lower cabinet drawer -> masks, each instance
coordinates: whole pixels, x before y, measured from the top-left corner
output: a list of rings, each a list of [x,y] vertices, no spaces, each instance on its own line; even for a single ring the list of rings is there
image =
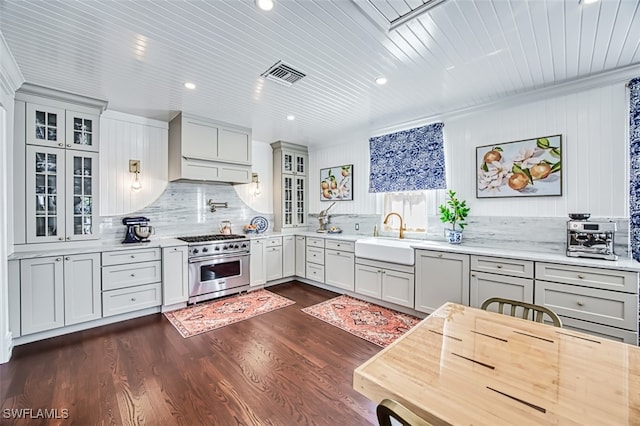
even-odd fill
[[[306,268],[306,278],[316,281],[324,283],[324,265],[313,264],[307,263]]]
[[[162,300],[161,283],[155,283],[129,288],[106,291],[102,292],[103,314],[104,317],[120,314],[161,305]]]
[[[141,262],[159,260],[161,259],[161,252],[160,248],[136,248],[136,249],[112,251],[102,253],[102,266],[125,264],[132,262]]]
[[[638,346],[638,332],[621,329],[574,319],[570,318],[562,318],[563,324],[563,329],[568,330],[574,330],[594,336],[594,340],[598,340],[602,338],[630,344]],[[575,338],[583,338],[582,336]]]
[[[634,331],[638,332],[638,295],[591,288],[567,285],[559,283],[547,282],[536,280],[535,285],[535,304],[546,306],[561,316]]]
[[[598,268],[559,264],[535,262],[535,279],[545,281],[563,283],[572,285],[617,291],[638,294],[638,273],[634,272],[602,269]]]
[[[324,257],[325,253],[324,249],[321,249],[313,247],[307,247],[306,252],[306,258],[307,262],[315,263],[317,264],[324,265]]]
[[[129,287],[161,281],[161,261],[148,262],[132,263],[125,265],[121,265],[107,266],[102,268],[102,291]]]

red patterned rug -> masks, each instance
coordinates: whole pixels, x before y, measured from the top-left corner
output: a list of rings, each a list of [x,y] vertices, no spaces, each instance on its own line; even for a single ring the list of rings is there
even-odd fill
[[[302,311],[352,334],[382,347],[387,346],[419,322],[419,318],[344,295],[337,297],[303,309]]]
[[[164,313],[165,316],[184,338],[190,337],[253,317],[262,314],[294,304],[294,301],[262,289],[240,295],[198,304],[174,311]]]

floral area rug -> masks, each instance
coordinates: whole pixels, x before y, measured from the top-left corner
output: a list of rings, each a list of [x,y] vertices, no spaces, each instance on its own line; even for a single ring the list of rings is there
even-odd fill
[[[387,346],[419,322],[419,318],[344,295],[337,297],[303,309],[302,311],[352,334],[382,347]]]
[[[265,290],[259,290],[240,295],[198,304],[174,311],[164,313],[165,316],[184,338],[190,337],[228,325],[262,314],[294,304],[294,301]]]

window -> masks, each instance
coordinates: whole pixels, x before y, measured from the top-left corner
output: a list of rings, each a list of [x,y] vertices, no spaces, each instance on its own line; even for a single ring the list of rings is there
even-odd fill
[[[412,191],[384,193],[382,197],[382,221],[390,212],[395,212],[400,214],[406,227],[406,232],[424,233],[427,231],[429,223],[429,216],[437,215],[438,196],[444,190],[430,190],[428,191]],[[387,225],[383,224],[381,229],[388,232],[399,231],[400,221],[396,218],[391,217]]]

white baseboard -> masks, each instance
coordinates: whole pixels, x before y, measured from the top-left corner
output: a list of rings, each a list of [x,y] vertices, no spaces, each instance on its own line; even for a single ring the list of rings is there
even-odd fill
[[[12,334],[9,330],[5,336],[3,342],[2,348],[0,348],[0,364],[7,363],[11,358],[12,354],[13,344]]]

